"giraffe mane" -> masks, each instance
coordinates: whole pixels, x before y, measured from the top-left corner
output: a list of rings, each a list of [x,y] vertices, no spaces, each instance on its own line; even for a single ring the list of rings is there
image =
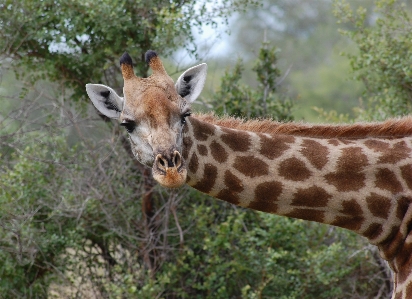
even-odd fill
[[[407,116],[400,118],[395,118],[380,122],[363,122],[352,124],[309,124],[302,122],[280,122],[269,119],[261,119],[247,120],[237,117],[219,117],[211,113],[206,114],[197,114],[193,115],[198,119],[216,125],[228,128],[248,131],[260,133],[277,134],[282,134],[320,138],[362,138],[366,137],[389,138],[412,136],[412,116]]]

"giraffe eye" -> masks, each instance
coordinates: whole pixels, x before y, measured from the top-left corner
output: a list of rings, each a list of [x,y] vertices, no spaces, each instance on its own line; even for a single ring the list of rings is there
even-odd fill
[[[124,121],[126,122],[122,122],[120,125],[126,128],[126,129],[129,134],[133,132],[136,126],[136,123],[132,121]]]
[[[186,117],[190,116],[191,114],[191,112],[185,112],[185,113],[181,115],[181,123],[184,124],[186,123]]]

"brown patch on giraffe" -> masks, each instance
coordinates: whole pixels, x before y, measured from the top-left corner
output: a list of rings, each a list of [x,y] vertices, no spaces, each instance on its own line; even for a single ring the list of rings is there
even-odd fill
[[[237,193],[232,190],[228,189],[224,189],[220,191],[216,196],[218,198],[233,204],[238,205],[240,201],[238,193]]]
[[[296,139],[292,136],[282,135],[284,136],[276,136],[272,138],[268,137],[264,135],[260,135],[260,141],[261,145],[260,154],[261,154],[269,159],[273,160],[272,159],[280,157],[284,152],[285,151],[289,149],[290,147],[289,143],[293,143]]]
[[[182,131],[183,134],[185,134],[189,132],[189,126],[188,125],[184,125]]]
[[[208,150],[206,146],[204,145],[198,144],[197,146],[197,150],[200,155],[203,156],[207,156],[208,154]]]
[[[379,162],[384,163],[394,164],[399,162],[410,157],[411,150],[408,146],[405,141],[401,141],[393,145],[392,149],[388,152],[386,152],[381,158],[380,156]]]
[[[400,232],[398,227],[393,227],[390,234],[389,235],[386,239],[386,241],[380,244],[379,243],[379,248],[384,254],[386,260],[390,261],[395,257],[398,252],[404,241],[404,237],[401,232]]]
[[[278,206],[276,203],[281,193],[283,188],[282,183],[278,182],[264,182],[256,186],[255,191],[255,196],[254,200],[249,204],[248,208],[257,210],[265,212],[276,213]]]
[[[306,220],[319,222],[322,223],[324,219],[324,213],[323,211],[308,209],[294,209],[292,212],[285,214],[285,216]]]
[[[412,244],[406,244],[404,243],[399,253],[397,254],[396,259],[396,264],[398,269],[402,269],[403,267],[403,270],[398,272],[398,283],[400,284],[404,282],[408,278],[410,274],[410,270],[412,267],[412,255],[411,257],[412,249]]]
[[[198,157],[197,157],[196,153],[193,153],[189,162],[188,168],[192,173],[196,173],[198,169],[199,165]]]
[[[403,296],[403,295],[401,291],[397,293],[396,293],[393,299],[404,299],[402,298]]]
[[[400,168],[402,176],[406,183],[408,187],[408,188],[412,190],[412,165],[407,165],[403,166]]]
[[[320,143],[310,139],[304,139],[302,143],[302,148],[300,152],[306,157],[311,164],[319,170],[320,170],[325,166],[328,161],[328,157],[329,151],[327,147],[321,144]]]
[[[363,215],[363,211],[361,207],[354,198],[350,200],[347,200],[342,202],[342,208],[340,211],[341,213],[352,216],[358,216]]]
[[[370,211],[374,216],[386,219],[389,215],[391,207],[391,200],[385,197],[384,197],[372,192],[370,196],[366,197],[366,201],[368,208]]]
[[[405,293],[407,297],[410,297],[412,293],[412,282],[409,282],[407,286],[406,285]]]
[[[235,192],[240,192],[244,190],[244,188],[241,180],[228,170],[225,173],[224,178],[224,182],[225,184],[228,188],[229,189]]]
[[[303,181],[307,179],[311,176],[311,173],[304,163],[295,157],[292,157],[281,162],[279,166],[279,175],[289,180],[296,181]]]
[[[393,145],[392,149],[388,152],[383,155],[379,160],[379,162],[384,163],[394,164],[399,162],[410,157],[411,150],[410,149],[404,140]]]
[[[242,156],[236,157],[234,162],[233,167],[244,175],[252,178],[267,175],[269,172],[269,168],[268,164],[261,160],[251,155],[247,156]]]
[[[378,188],[390,191],[393,195],[394,194],[404,191],[401,184],[397,178],[395,173],[389,169],[387,168],[378,169],[378,170],[376,174],[376,179],[375,183]]]
[[[354,198],[350,200],[342,201],[342,208],[340,212],[349,216],[337,216],[331,224],[337,226],[351,230],[357,232],[361,227],[365,219],[363,215],[363,211],[361,207]]]
[[[330,145],[337,146],[340,144],[339,140],[335,139],[330,139],[332,140],[328,140],[328,142]]]
[[[208,163],[204,165],[204,170],[203,175],[201,180],[194,185],[193,184],[193,188],[205,193],[209,193],[212,189],[215,184],[218,172],[218,171],[217,167],[209,163]]]
[[[371,149],[377,152],[380,151],[385,151],[389,148],[389,144],[387,142],[379,141],[381,140],[371,139],[367,139],[364,144],[370,149]]]
[[[338,158],[336,172],[330,173],[324,176],[329,184],[333,185],[340,191],[356,191],[360,189],[365,186],[365,181],[366,177],[363,171],[364,167],[368,165],[367,156],[363,153],[361,148],[355,147],[351,147],[342,149],[341,156]]]
[[[369,226],[366,230],[366,231],[362,233],[362,235],[371,240],[379,236],[383,231],[382,225],[378,223],[373,223],[369,225]]]
[[[222,132],[226,133],[221,136],[221,140],[226,144],[234,151],[238,151],[243,152],[247,151],[250,147],[251,146],[251,142],[249,134],[245,132],[240,131],[236,131],[224,128],[222,128]]]
[[[410,157],[410,153],[411,151],[404,140],[394,144],[391,148],[389,143],[373,139],[365,141],[365,145],[376,152],[382,153],[377,163],[384,163],[395,164],[402,160]]]
[[[403,220],[404,217],[407,211],[408,210],[412,200],[411,199],[406,197],[402,197],[397,201],[396,214],[396,215],[398,219]]]
[[[189,137],[184,137],[183,140],[183,145],[182,156],[186,161],[188,158],[188,156],[191,148],[193,144],[193,142],[191,138]]]
[[[344,228],[353,231],[357,232],[361,227],[365,219],[365,218],[360,215],[356,215],[358,216],[353,216],[349,217],[345,216],[336,216],[333,222],[329,223],[332,225]]]
[[[210,143],[210,148],[212,156],[217,162],[222,163],[226,162],[228,157],[228,154],[222,145],[215,141],[212,141],[211,145]]]
[[[327,193],[324,189],[316,186],[314,186],[307,189],[298,189],[297,194],[296,192],[293,199],[291,205],[296,206],[319,207],[323,207],[327,206],[328,202],[328,201],[331,197],[331,195]]]
[[[215,131],[215,126],[204,122],[202,123],[196,120],[191,118],[191,123],[193,127],[193,133],[196,140],[202,141],[206,141],[210,136],[214,135]]]

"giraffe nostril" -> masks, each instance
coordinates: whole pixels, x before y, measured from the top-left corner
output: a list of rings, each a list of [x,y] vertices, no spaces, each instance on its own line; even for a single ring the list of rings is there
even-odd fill
[[[165,172],[167,167],[167,163],[164,158],[163,158],[161,154],[158,154],[156,157],[155,164],[159,170],[163,171],[164,172]]]
[[[181,156],[179,152],[178,151],[174,151],[174,159],[173,161],[176,168],[179,168],[180,167],[182,163],[181,162]]]
[[[179,171],[183,164],[182,158],[179,152],[178,151],[174,151],[169,157],[165,155],[159,154],[156,156],[155,163],[157,169],[165,173],[166,173],[167,169],[171,169],[175,168]]]

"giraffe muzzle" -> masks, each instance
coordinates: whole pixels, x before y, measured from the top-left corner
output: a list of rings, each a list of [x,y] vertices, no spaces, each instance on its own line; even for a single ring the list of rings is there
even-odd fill
[[[165,153],[161,154],[157,154],[154,163],[152,170],[153,170],[153,178],[163,186],[171,188],[176,188],[181,186],[186,183],[187,172],[181,154],[175,150],[169,155]]]

